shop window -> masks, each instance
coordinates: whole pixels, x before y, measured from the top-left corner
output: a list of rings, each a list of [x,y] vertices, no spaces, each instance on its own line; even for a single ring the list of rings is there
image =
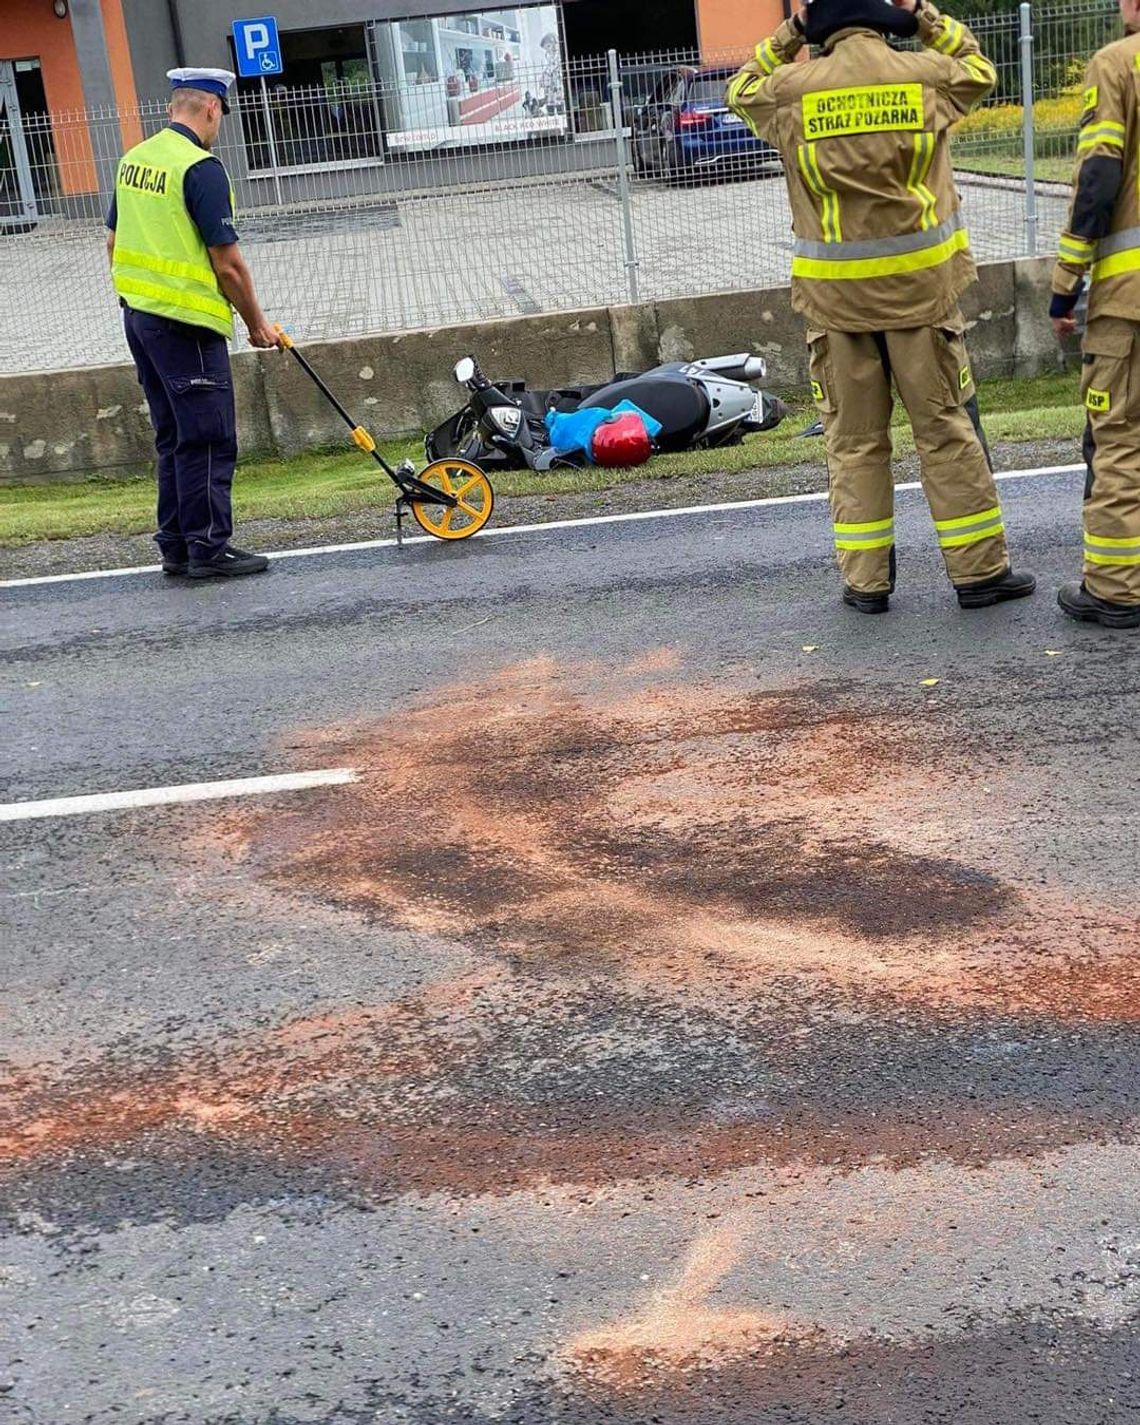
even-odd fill
[[[382,81],[387,146],[395,152],[417,152],[505,143],[567,133],[565,62],[558,5],[547,3],[507,9],[477,10],[413,21],[375,22],[376,55]]]
[[[364,25],[281,33],[284,74],[268,80],[267,103],[263,102],[261,80],[239,80],[242,127],[251,172],[271,170],[275,145],[277,166],[283,170],[381,159],[382,155],[381,122]]]

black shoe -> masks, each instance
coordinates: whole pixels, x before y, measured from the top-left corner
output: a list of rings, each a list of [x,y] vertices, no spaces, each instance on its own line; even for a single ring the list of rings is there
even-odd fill
[[[1026,573],[1015,573],[1008,568],[1004,573],[981,583],[963,587],[956,586],[959,605],[964,609],[974,609],[988,607],[1004,602],[1031,596],[1035,591],[1038,584],[1034,575]]]
[[[889,611],[890,594],[886,592],[865,592],[857,590],[848,585],[843,590],[843,601],[847,606],[855,608],[864,613],[872,615],[884,614]]]
[[[185,560],[177,560],[164,557],[162,561],[162,571],[165,575],[173,577],[185,577],[188,572],[188,562]]]
[[[1058,596],[1058,604],[1067,615],[1079,621],[1095,622],[1109,628],[1127,629],[1140,627],[1140,605],[1123,605],[1101,599],[1088,591],[1083,583],[1070,583],[1061,587]]]
[[[187,570],[188,578],[195,579],[239,577],[263,572],[269,568],[269,561],[265,556],[248,553],[228,546],[207,562],[196,562],[191,558]]]

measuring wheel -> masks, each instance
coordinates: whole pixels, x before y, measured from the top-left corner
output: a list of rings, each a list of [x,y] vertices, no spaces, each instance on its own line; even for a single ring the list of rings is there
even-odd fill
[[[418,524],[429,534],[442,540],[462,540],[477,534],[490,521],[494,506],[494,492],[489,479],[477,465],[460,459],[449,458],[435,462],[418,476],[419,481],[454,497],[458,501],[455,507],[432,504],[411,499],[412,512]]]

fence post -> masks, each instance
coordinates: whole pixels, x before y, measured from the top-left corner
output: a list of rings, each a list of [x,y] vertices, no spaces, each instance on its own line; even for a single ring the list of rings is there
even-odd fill
[[[619,198],[622,205],[624,249],[630,302],[636,306],[640,300],[638,273],[639,266],[633,220],[631,187],[629,173],[629,156],[625,133],[623,97],[618,55],[616,49],[609,49],[608,56],[611,108],[616,140]]]
[[[1038,248],[1038,214],[1035,171],[1034,51],[1033,16],[1032,4],[1025,0],[1019,7],[1023,115],[1024,119],[1023,138],[1025,173],[1026,206],[1025,210],[1026,244],[1028,255],[1035,258]]]
[[[266,77],[263,73],[260,78],[260,90],[263,118],[265,124],[275,190],[276,202],[279,208],[283,206],[282,188],[273,116],[270,107]]]

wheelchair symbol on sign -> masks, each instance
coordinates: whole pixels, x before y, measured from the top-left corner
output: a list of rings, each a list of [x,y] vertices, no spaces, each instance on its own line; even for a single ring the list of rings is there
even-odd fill
[[[263,73],[278,73],[281,67],[278,55],[272,52],[266,52],[261,55],[260,60],[260,67]]]

